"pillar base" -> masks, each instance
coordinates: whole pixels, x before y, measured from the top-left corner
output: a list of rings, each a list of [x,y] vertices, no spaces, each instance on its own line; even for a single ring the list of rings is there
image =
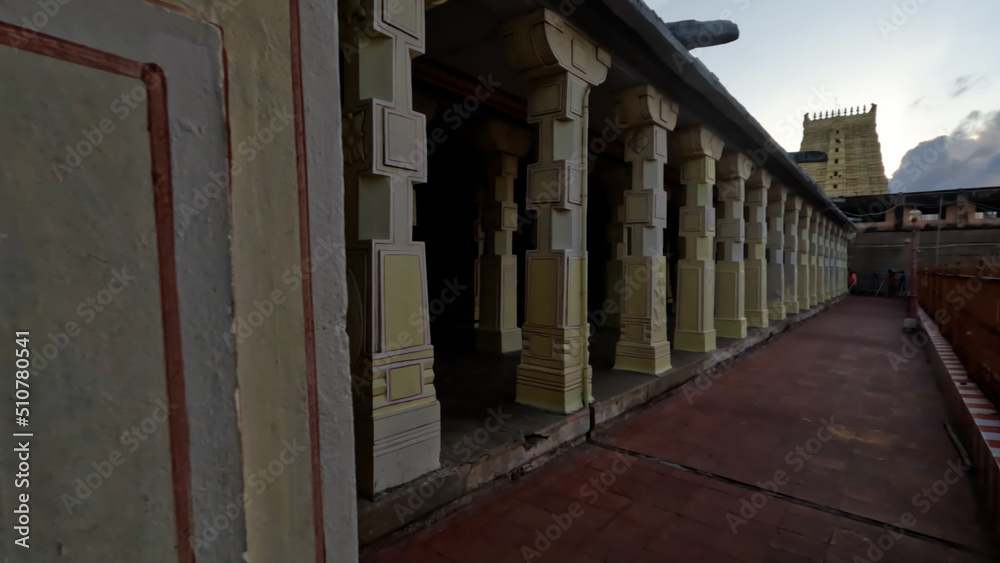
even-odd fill
[[[494,330],[478,328],[476,332],[476,349],[480,351],[490,352],[505,353],[513,352],[521,350],[522,344],[522,335],[520,329]]]
[[[800,310],[800,304],[798,300],[794,301],[786,301],[785,306],[787,315],[799,314]]]
[[[556,413],[567,414],[578,411],[584,407],[583,396],[583,391],[581,387],[583,371],[579,369],[568,372],[536,366],[528,366],[523,364],[517,368],[516,399],[517,403]],[[588,367],[585,374],[588,380],[592,380],[592,370]]]
[[[675,330],[674,337],[674,349],[679,350],[697,352],[707,352],[716,349],[716,330],[700,332]]]
[[[741,339],[747,336],[747,318],[733,319],[727,319],[715,318],[716,335],[720,337]]]
[[[758,311],[746,310],[747,324],[749,327],[760,328],[766,328],[769,324],[769,310],[762,310]]]
[[[425,404],[400,411],[394,411],[357,421],[356,440],[357,486],[361,492],[370,496],[387,489],[413,480],[440,467],[440,404],[436,399]]]
[[[657,346],[648,345],[624,344],[620,341],[616,348],[616,353],[614,369],[643,373],[653,375],[660,375],[671,369],[670,352],[670,344],[665,342]]]
[[[769,317],[774,320],[779,321],[786,319],[786,308],[784,304],[779,305],[774,305],[769,308]]]

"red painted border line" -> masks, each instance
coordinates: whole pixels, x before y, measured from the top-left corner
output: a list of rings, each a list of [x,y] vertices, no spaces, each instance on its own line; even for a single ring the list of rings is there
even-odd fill
[[[190,540],[192,533],[192,503],[190,489],[191,477],[189,429],[186,402],[186,389],[183,368],[182,344],[174,240],[174,221],[169,124],[165,73],[156,64],[144,64],[142,68],[142,78],[147,87],[149,99],[149,133],[151,147],[153,182],[158,248],[162,316],[166,361],[168,402],[170,406],[169,426],[172,474],[174,483],[174,498],[178,556],[182,563],[195,561]]]
[[[306,364],[306,378],[311,461],[312,467],[312,495],[316,562],[321,563],[325,562],[325,546],[322,499],[322,472],[319,439],[319,417],[314,315],[311,268],[311,253],[308,186],[302,80],[302,62],[299,0],[289,0],[293,103],[294,107],[294,122],[298,192],[300,244],[300,259],[302,263],[302,295],[303,299]]]
[[[0,43],[10,47],[104,71],[139,79],[143,79],[143,64],[126,58],[52,36],[0,21]]]
[[[192,519],[190,448],[185,389],[174,241],[174,225],[169,124],[165,74],[156,64],[145,64],[66,40],[0,21],[0,43],[9,47],[120,75],[142,80],[146,86],[149,98],[148,122],[160,284],[161,315],[163,324],[167,399],[169,405],[168,422],[170,437],[171,467],[176,524],[177,550],[180,563],[193,563],[195,559],[190,542]]]

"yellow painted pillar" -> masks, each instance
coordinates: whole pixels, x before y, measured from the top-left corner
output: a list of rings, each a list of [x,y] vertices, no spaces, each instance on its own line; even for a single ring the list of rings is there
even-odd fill
[[[767,217],[767,296],[769,316],[774,320],[784,320],[786,316],[785,295],[785,254],[784,250],[785,238],[785,209],[788,193],[785,187],[775,182],[768,192]]]
[[[414,216],[414,184],[426,181],[424,115],[414,111],[410,75],[411,58],[424,52],[423,1],[403,3],[398,11],[383,11],[374,0],[362,0],[358,9],[340,19],[342,38],[351,38],[358,28],[368,30],[366,40],[353,42],[359,50],[344,62],[344,131],[345,217],[349,297],[348,326],[351,348],[351,370],[355,385],[354,408],[358,489],[370,495],[416,478],[439,467],[440,445],[440,408],[434,387],[433,350],[430,339],[424,245],[411,239]]]
[[[590,88],[603,82],[611,63],[610,56],[552,10],[541,9],[504,24],[501,32],[510,64],[526,78],[528,90],[528,121],[538,126],[537,162],[528,168],[526,207],[537,212],[537,247],[526,254],[526,306],[521,363],[517,370],[516,400],[520,403],[565,414],[578,410],[591,401],[591,370],[588,359],[586,216],[587,202],[587,107]]]
[[[822,275],[823,283],[820,289],[820,301],[829,301],[833,296],[833,248],[831,244],[831,237],[833,233],[833,224],[827,219],[823,219],[821,226],[823,239],[820,243],[820,248],[823,254],[823,271]]]
[[[513,251],[513,235],[518,223],[518,210],[514,198],[514,181],[517,176],[518,159],[527,153],[531,145],[530,131],[514,127],[504,122],[491,120],[476,131],[477,146],[486,154],[486,173],[482,212],[483,251],[477,282],[480,288],[479,319],[476,336],[477,350],[505,353],[520,350],[522,343],[521,331],[517,325],[517,297],[518,275],[517,259]]]
[[[482,288],[481,276],[482,272],[482,259],[485,248],[486,234],[483,228],[484,214],[486,211],[486,192],[489,187],[478,183],[475,188],[475,199],[477,206],[477,217],[473,225],[473,236],[476,243],[477,251],[476,258],[474,261],[474,275],[473,282],[474,296],[473,311],[474,327],[478,329],[479,325]]]
[[[746,245],[747,249],[746,264],[746,316],[748,326],[762,328],[769,325],[767,254],[766,250],[768,237],[767,224],[768,193],[771,183],[771,175],[762,168],[757,168],[750,177],[747,183],[746,200]]]
[[[801,197],[790,195],[786,201],[784,226],[785,232],[785,245],[784,249],[785,263],[785,305],[787,314],[798,314],[800,310],[799,295],[799,241],[800,237],[799,226],[799,216],[803,203]]]
[[[718,254],[716,258],[716,302],[715,319],[717,335],[730,338],[744,338],[747,334],[747,320],[745,314],[746,291],[744,253],[745,222],[744,209],[746,182],[752,172],[752,161],[742,153],[730,152],[723,155],[717,171],[718,214],[715,241]]]
[[[679,350],[706,352],[716,348],[715,311],[715,280],[714,239],[716,225],[713,198],[713,186],[716,180],[716,165],[722,154],[723,140],[704,126],[697,125],[678,131],[673,137],[676,141],[676,149],[682,160],[682,182],[685,186],[685,205],[679,212],[679,232],[683,242],[683,254],[678,263],[677,312],[674,347]]]
[[[602,327],[621,328],[622,296],[627,291],[631,291],[625,284],[622,277],[623,263],[627,253],[627,230],[625,226],[625,192],[630,182],[630,166],[613,164],[606,160],[600,162],[598,175],[607,189],[607,204],[610,211],[610,219],[607,224],[608,256],[605,266],[605,300],[602,306],[602,315],[589,319],[595,323],[603,323]]]
[[[812,281],[815,277],[813,272],[814,268],[815,256],[811,249],[810,243],[815,230],[812,220],[813,208],[807,204],[800,209],[799,219],[800,245],[798,249],[799,257],[799,274],[797,294],[798,298],[799,310],[804,311],[810,309],[814,304],[815,295]]]
[[[818,305],[824,301],[827,301],[823,298],[826,285],[826,249],[822,246],[825,242],[824,237],[826,230],[826,219],[816,211],[814,213],[811,238],[812,242],[811,253],[813,257],[813,266],[809,273],[811,277],[809,281],[812,292],[809,301],[812,306]]]
[[[675,128],[678,111],[677,105],[649,86],[640,86],[615,94],[615,119],[625,127],[625,160],[631,164],[631,188],[624,193],[624,221],[627,236],[626,255],[622,261],[622,279],[620,339],[616,347],[615,368],[657,375],[670,369],[670,344],[668,340],[666,312],[667,288],[667,264],[663,246],[663,235],[667,219],[667,195],[664,189],[664,167],[667,161],[667,134]]]

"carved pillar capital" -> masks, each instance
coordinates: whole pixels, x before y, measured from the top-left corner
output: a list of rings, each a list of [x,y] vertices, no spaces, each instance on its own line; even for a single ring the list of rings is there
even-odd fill
[[[610,54],[598,46],[558,14],[546,8],[542,8],[531,13],[505,23],[501,29],[501,36],[504,42],[508,61],[515,70],[520,72],[529,80],[566,72],[591,85],[603,84],[612,61]],[[559,92],[552,92],[556,97]]]

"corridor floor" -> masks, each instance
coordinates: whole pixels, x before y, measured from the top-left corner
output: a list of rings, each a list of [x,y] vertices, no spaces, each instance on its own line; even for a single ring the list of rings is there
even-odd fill
[[[923,352],[912,356],[900,329],[906,306],[902,301],[853,296],[718,373],[702,375],[655,404],[534,471],[479,496],[450,516],[362,559],[368,563],[405,561],[467,563],[518,562],[827,562],[997,562],[995,541],[977,504],[972,476],[966,473],[944,427],[945,411]]]

